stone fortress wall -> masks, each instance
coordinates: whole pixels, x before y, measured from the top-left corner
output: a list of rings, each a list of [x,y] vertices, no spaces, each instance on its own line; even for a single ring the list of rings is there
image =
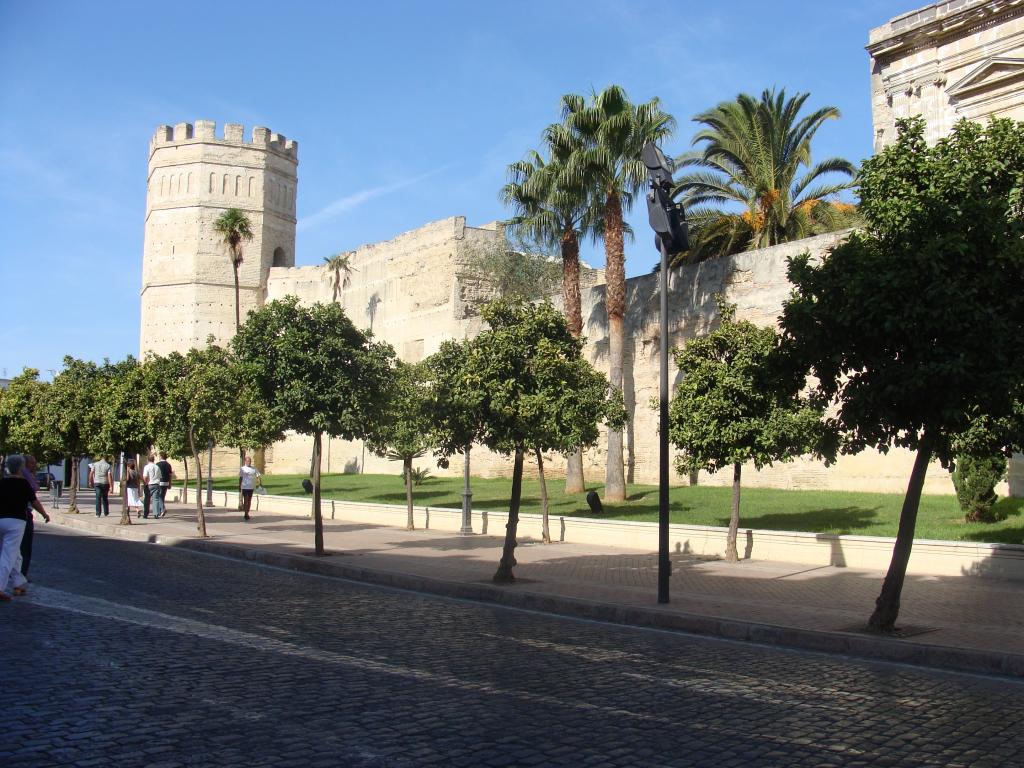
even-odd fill
[[[141,299],[140,356],[205,345],[210,334],[220,343],[232,338],[235,328],[235,303],[233,271],[221,236],[213,230],[213,221],[231,206],[243,210],[251,220],[254,238],[244,245],[239,277],[242,314],[262,303],[270,268],[294,265],[298,147],[296,142],[262,127],[253,128],[249,142],[244,139],[242,125],[225,124],[222,137],[217,137],[214,121],[199,121],[159,127],[150,142]]]
[[[464,271],[467,257],[474,245],[503,236],[494,224],[479,229],[467,226],[463,217],[452,217],[351,252],[352,280],[337,299],[360,327],[369,328],[371,303],[375,308],[372,330],[377,338],[391,343],[401,358],[414,362],[434,352],[444,340],[471,338],[483,328],[477,307],[488,295],[472,295],[479,287]],[[737,305],[737,317],[764,325],[775,324],[791,288],[786,278],[787,257],[807,251],[821,256],[844,236],[836,233],[689,266],[671,273],[670,346],[677,347],[717,326],[716,294],[721,294]],[[625,397],[630,417],[625,443],[627,481],[656,484],[658,469],[657,413],[650,404],[658,392],[658,330],[657,277],[652,274],[629,279],[627,286],[627,339],[624,366]],[[832,467],[807,459],[755,471],[752,467],[744,468],[744,483],[749,487],[809,488],[904,492],[914,456],[896,449],[885,456],[874,452],[842,458]],[[604,307],[603,271],[585,271],[582,290],[586,358],[607,374],[607,319]],[[321,266],[271,270],[267,291],[268,300],[296,294],[303,303],[332,300],[330,276]],[[400,463],[365,454],[359,441],[329,440],[324,449],[324,472],[400,472]],[[266,452],[266,470],[278,473],[308,472],[312,439],[295,434]],[[511,460],[476,447],[472,456],[473,473],[483,477],[509,474]],[[588,482],[603,482],[606,453],[603,443],[585,453],[584,468]],[[926,493],[950,493],[949,475],[937,466],[929,474]],[[437,474],[460,474],[461,462],[441,471],[429,456],[415,462]],[[546,458],[546,470],[554,477],[564,475],[564,458],[552,454]],[[701,484],[730,484],[730,472],[698,476]],[[561,296],[551,296],[552,303],[561,307]],[[675,381],[677,373],[670,361],[670,378]],[[673,483],[686,483],[690,479],[676,476]],[[527,472],[537,470],[528,462]]]
[[[242,126],[228,124],[218,140],[212,121],[161,127],[151,142],[143,275],[141,352],[164,352],[204,344],[209,333],[222,342],[233,334],[234,300],[231,267],[211,223],[226,207],[241,207],[252,219],[257,236],[246,248],[242,270],[243,312],[275,298],[296,294],[303,303],[332,300],[330,274],[321,266],[294,268],[297,145],[263,128],[253,128],[251,142],[243,141]],[[927,118],[929,141],[944,135],[958,118],[984,119],[993,114],[1024,118],[1024,0],[945,0],[898,17],[870,32],[871,84],[876,150],[893,141],[895,119],[920,113]],[[403,360],[418,361],[435,351],[443,340],[471,338],[483,328],[478,309],[488,291],[466,266],[471,252],[503,236],[499,225],[467,226],[464,217],[452,217],[352,251],[350,281],[338,298],[354,322],[392,345]],[[840,232],[686,267],[671,274],[670,345],[679,346],[716,325],[715,295],[720,293],[737,305],[737,316],[759,324],[775,324],[790,287],[785,277],[787,257],[806,251],[820,257],[843,236]],[[625,397],[631,420],[626,433],[626,478],[631,482],[657,482],[657,415],[650,405],[658,390],[658,318],[655,275],[628,280],[627,340],[624,365]],[[904,492],[913,457],[899,448],[884,455],[870,451],[841,459],[832,467],[806,459],[761,470],[744,469],[745,485]],[[603,271],[584,270],[582,290],[587,356],[599,370],[607,372],[607,322],[603,301]],[[325,471],[399,472],[399,465],[364,453],[361,443],[329,439],[324,450]],[[294,435],[265,451],[268,472],[308,472],[312,439]],[[511,461],[476,447],[473,452],[474,475],[509,474]],[[584,470],[589,483],[604,481],[605,448],[601,445],[585,453]],[[927,475],[926,493],[951,493],[949,476],[936,464]],[[1024,462],[1012,461],[1009,476],[1010,492],[1024,491]],[[231,473],[238,457],[223,453],[214,471]],[[729,484],[728,473],[700,474],[699,483]],[[547,466],[553,476],[565,472],[562,457],[549,456]],[[417,463],[441,474],[429,456]]]
[[[1024,119],[1024,6],[1024,0],[946,0],[906,13],[871,31],[867,48],[871,58],[871,92],[876,151],[895,140],[895,119],[923,115],[927,122],[926,138],[931,142],[948,133],[956,121],[963,118],[981,121],[996,116]]]

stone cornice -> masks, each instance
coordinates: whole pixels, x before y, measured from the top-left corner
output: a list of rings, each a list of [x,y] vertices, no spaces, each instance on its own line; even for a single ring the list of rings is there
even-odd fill
[[[871,42],[865,47],[873,59],[888,58],[908,54],[920,48],[936,46],[937,39],[954,34],[963,36],[1004,21],[1015,16],[1024,15],[1024,0],[987,0],[983,3],[970,0],[947,0],[923,8],[895,19],[883,26],[871,31]]]

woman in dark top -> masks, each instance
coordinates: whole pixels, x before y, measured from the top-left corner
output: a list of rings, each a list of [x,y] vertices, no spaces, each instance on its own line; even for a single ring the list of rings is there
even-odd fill
[[[6,463],[7,475],[0,480],[0,601],[10,601],[12,592],[15,596],[25,594],[26,580],[20,571],[20,544],[25,529],[28,512],[30,506],[40,514],[46,522],[50,522],[50,517],[37,498],[30,484],[21,475],[24,464],[23,456],[16,454],[7,457]]]

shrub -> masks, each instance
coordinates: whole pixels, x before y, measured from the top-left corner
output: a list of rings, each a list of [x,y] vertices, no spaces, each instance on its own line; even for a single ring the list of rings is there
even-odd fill
[[[951,474],[958,501],[967,521],[972,522],[995,522],[997,518],[994,508],[997,498],[993,488],[1004,478],[1007,467],[1007,459],[1002,455],[980,458],[968,455],[957,456],[955,471]]]

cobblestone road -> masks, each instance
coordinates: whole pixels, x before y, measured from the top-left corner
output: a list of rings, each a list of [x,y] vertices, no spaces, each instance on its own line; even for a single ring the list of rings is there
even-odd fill
[[[0,607],[0,635],[8,659],[0,676],[7,720],[0,739],[0,764],[7,768],[49,766],[479,766],[1024,766],[1024,683],[951,674],[562,619],[306,576],[161,547],[93,538],[43,528],[38,536],[31,596]]]

